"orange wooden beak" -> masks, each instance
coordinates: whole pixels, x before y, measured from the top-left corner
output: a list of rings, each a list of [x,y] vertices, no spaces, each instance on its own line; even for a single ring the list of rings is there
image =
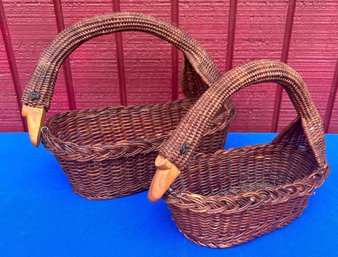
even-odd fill
[[[156,172],[151,183],[148,194],[148,199],[152,202],[154,202],[160,199],[177,177],[179,176],[180,172],[176,166],[168,160],[163,157],[159,155],[156,159],[155,161],[155,165],[157,168]]]
[[[32,144],[37,147],[40,143],[41,129],[44,124],[44,122],[46,111],[42,108],[28,107],[30,106],[23,105],[22,110],[22,116],[27,118],[27,122],[28,130],[30,139]]]

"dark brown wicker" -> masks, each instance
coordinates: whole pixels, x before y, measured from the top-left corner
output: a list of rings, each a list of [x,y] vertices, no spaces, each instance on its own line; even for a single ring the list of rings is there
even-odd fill
[[[194,39],[173,26],[148,16],[132,13],[115,13],[97,16],[79,22],[67,28],[55,38],[42,54],[32,77],[22,97],[22,103],[26,106],[49,109],[51,102],[58,71],[63,61],[80,45],[91,38],[110,33],[124,31],[143,31],[154,35],[163,39],[179,48],[184,54],[184,66],[182,80],[183,92],[189,99],[180,100],[168,103],[142,106],[96,108],[81,110],[77,110],[58,114],[51,118],[43,128],[41,134],[43,143],[57,158],[70,180],[73,190],[79,194],[89,199],[107,199],[120,196],[127,195],[147,189],[154,173],[153,163],[159,146],[167,137],[169,132],[175,128],[183,116],[201,94],[221,77],[219,72],[208,54]],[[222,109],[200,145],[200,151],[209,153],[222,148],[225,140],[229,120],[234,116],[234,110],[232,102],[228,101]]]
[[[210,247],[229,247],[246,242],[256,237],[286,225],[300,215],[308,203],[309,196],[313,194],[314,189],[321,185],[329,173],[329,169],[325,155],[325,144],[323,128],[319,114],[312,101],[306,86],[298,73],[285,64],[276,61],[260,60],[243,65],[225,74],[222,79],[207,91],[188,112],[171,136],[160,149],[160,155],[166,158],[174,164],[181,170],[181,174],[168,191],[164,198],[180,231],[188,238],[198,244]],[[244,87],[263,82],[276,82],[283,86],[293,103],[299,116],[270,143],[218,151],[213,154],[196,153],[196,147],[211,120],[220,109],[223,103],[234,93]],[[185,154],[180,154],[179,148],[183,144],[189,145],[189,151]]]

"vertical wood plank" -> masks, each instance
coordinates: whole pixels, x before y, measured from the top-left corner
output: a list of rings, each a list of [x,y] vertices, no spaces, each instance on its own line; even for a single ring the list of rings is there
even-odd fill
[[[287,63],[292,32],[293,22],[296,4],[296,0],[289,0],[288,6],[288,10],[286,20],[284,36],[282,50],[281,57],[281,61]],[[276,132],[277,130],[279,117],[282,98],[282,95],[283,89],[281,86],[277,85],[276,93],[273,112],[271,127],[271,132]]]
[[[238,0],[237,4],[236,27],[235,44],[233,58],[233,67],[257,59],[280,59],[283,42],[286,16],[288,8],[288,5],[286,1],[273,0],[269,1],[261,0]],[[239,131],[258,132],[263,132],[270,131],[271,127],[271,121],[273,114],[276,85],[273,83],[264,83],[264,84],[247,88],[235,94],[232,98],[237,109],[237,115],[235,120],[231,126],[231,130]]]
[[[337,93],[338,83],[338,58],[337,60],[335,70],[333,77],[332,82],[330,93],[326,108],[325,116],[324,121],[324,128],[325,132],[328,132],[329,130],[331,118],[335,101]]]
[[[180,13],[180,28],[195,38],[208,52],[212,57],[223,74],[225,71],[227,53],[228,29],[230,1],[226,0],[215,0],[211,3],[210,1],[200,0],[191,1],[187,0],[181,0],[179,9]]]
[[[67,93],[68,98],[68,102],[70,110],[72,110],[76,109],[76,105],[74,92],[72,75],[70,63],[69,58],[67,58],[64,62],[63,64],[63,68],[64,74]],[[65,28],[61,0],[53,0],[55,16],[57,25],[57,29],[59,33]]]
[[[338,105],[337,101],[335,101],[332,111],[331,118],[330,116],[329,126],[327,132],[328,133],[338,133]],[[337,95],[338,93],[336,91],[336,98],[337,100]]]
[[[231,69],[232,67],[233,60],[233,56],[235,37],[236,20],[237,6],[237,0],[230,0],[229,16],[228,21],[228,36],[227,40],[226,59],[226,65],[225,70],[227,71]]]
[[[41,54],[53,38],[56,36],[57,32],[54,9],[52,1],[48,0],[42,0],[36,1],[24,0],[18,1],[2,0],[5,9],[8,22],[9,29],[11,32],[12,45],[18,69],[20,73],[20,82],[23,88],[28,82],[35,68]],[[52,105],[47,118],[56,113],[67,110],[69,109],[68,102],[68,98],[64,81],[63,70],[61,69],[58,75]]]
[[[70,56],[70,60],[77,108],[83,108],[102,107],[112,105],[121,105],[120,88],[118,61],[116,42],[116,38],[115,34],[109,34],[91,39],[80,46]],[[112,13],[113,7],[113,0],[62,0],[62,4],[65,26],[68,26],[80,20],[105,13]]]
[[[124,59],[123,46],[122,33],[115,33],[116,48],[116,52],[118,67],[119,80],[120,98],[121,105],[127,106],[127,102],[126,83],[125,76]],[[116,12],[120,12],[120,1],[118,0],[113,0],[113,11]]]
[[[178,53],[178,49],[174,46],[172,46],[171,52],[172,58],[171,62],[172,62],[171,72],[172,74],[171,78],[172,88],[172,100],[177,100],[178,98],[179,93],[178,88],[178,60],[179,62]],[[176,26],[178,27],[179,25],[179,0],[171,0],[171,23]]]
[[[0,0],[0,25],[6,53],[9,67],[14,88],[16,98],[17,106],[21,121],[22,127],[24,131],[27,131],[27,125],[25,121],[21,115],[21,99],[22,91],[20,83],[19,75],[15,57],[12,45],[12,43],[10,35],[6,17],[4,7],[2,1],[3,0]],[[8,108],[8,106],[5,107]]]
[[[306,83],[310,92],[312,98],[323,120],[324,120],[328,101],[338,54],[338,23],[337,0],[320,1],[314,0],[297,1],[294,18],[292,34],[292,38],[290,45],[288,60],[288,64],[296,70],[302,77]],[[282,129],[286,126],[296,117],[296,113],[292,104],[288,97],[283,97],[280,112],[278,126],[278,130]]]
[[[171,101],[172,97],[172,62],[171,45],[164,41],[152,35],[142,32],[124,32],[123,35],[124,60],[127,89],[127,96],[128,104],[138,105]],[[122,11],[138,12],[152,16],[170,23],[171,21],[171,1],[165,0],[148,1],[140,0],[125,0],[120,2]]]
[[[180,0],[179,5],[179,18],[180,28],[193,37],[207,50],[220,70],[222,74],[225,72],[227,53],[228,29],[230,1],[226,0],[214,0],[211,5],[210,1],[198,0],[193,1],[186,0]],[[179,96],[183,98],[183,95],[179,87]],[[182,62],[179,62],[179,70],[181,70]],[[181,60],[181,55],[179,55],[179,60]]]

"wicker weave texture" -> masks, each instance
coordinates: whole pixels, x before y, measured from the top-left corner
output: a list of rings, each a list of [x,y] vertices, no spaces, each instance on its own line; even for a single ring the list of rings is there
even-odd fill
[[[160,149],[160,154],[167,158],[182,170],[180,175],[164,198],[180,231],[187,237],[198,244],[210,247],[228,247],[246,242],[258,236],[284,226],[300,215],[307,204],[309,196],[313,194],[314,189],[321,185],[329,173],[329,169],[325,155],[325,145],[323,129],[318,112],[311,99],[304,82],[295,71],[285,64],[276,61],[260,60],[243,65],[225,74],[222,79],[207,91],[188,112],[171,136]],[[275,138],[272,143],[250,146],[227,150],[222,150],[212,154],[196,154],[196,147],[209,123],[223,102],[240,89],[250,85],[264,82],[277,82],[285,88],[297,111],[298,117]],[[186,144],[190,146],[188,153],[184,154],[178,153],[179,145]]]
[[[151,179],[155,172],[153,164],[158,152],[158,148],[168,136],[171,130],[175,128],[188,110],[196,101],[192,99],[186,99],[162,104],[124,107],[108,107],[97,109],[89,109],[77,110],[58,114],[53,116],[42,130],[42,141],[46,148],[55,155],[69,179],[72,187],[75,192],[88,199],[106,199],[128,195],[148,189]],[[228,123],[227,116],[224,109],[216,119],[203,139],[198,151],[208,153],[214,152],[224,147]]]
[[[206,90],[208,86],[217,81],[220,77],[220,73],[209,55],[197,41],[177,28],[171,25],[149,16],[135,13],[113,13],[93,17],[76,23],[70,26],[58,35],[44,51],[41,56],[38,64],[22,96],[22,103],[29,106],[38,107],[42,107],[47,111],[50,106],[53,94],[57,73],[64,60],[79,46],[90,39],[103,35],[115,32],[128,31],[142,31],[156,36],[166,41],[175,46],[183,52],[186,59],[184,73],[195,77],[191,78],[183,78],[184,83],[183,91],[187,97],[198,96]],[[38,93],[38,96],[34,95],[34,91]]]
[[[33,74],[23,94],[22,101],[24,105],[36,108],[44,108],[47,112],[50,107],[59,68],[65,59],[77,48],[89,39],[110,33],[125,31],[142,31],[156,36],[179,48],[184,53],[184,62],[181,82],[186,99],[167,103],[142,106],[95,108],[72,111],[58,114],[51,118],[42,129],[42,141],[47,149],[55,155],[69,178],[73,190],[84,197],[91,199],[107,199],[130,194],[147,189],[155,171],[153,165],[159,147],[177,125],[188,110],[195,103],[197,98],[211,85],[221,78],[219,71],[209,55],[194,39],[177,28],[151,17],[135,13],[114,13],[94,17],[78,22],[67,28],[55,38],[42,54]],[[229,122],[234,115],[234,108],[231,101],[227,101],[214,120],[199,147],[199,151],[209,153],[223,148]]]

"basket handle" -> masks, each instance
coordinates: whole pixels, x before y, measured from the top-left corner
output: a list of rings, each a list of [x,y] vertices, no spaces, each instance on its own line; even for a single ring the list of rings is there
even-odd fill
[[[152,182],[149,192],[148,197],[151,201],[156,201],[162,196],[180,173],[180,170],[187,167],[192,154],[193,154],[196,146],[207,126],[225,101],[235,93],[241,89],[253,84],[268,82],[275,82],[281,85],[287,92],[298,114],[298,118],[282,131],[272,143],[282,142],[287,143],[291,141],[299,144],[303,143],[311,148],[319,168],[325,168],[327,165],[325,154],[325,145],[324,132],[320,116],[312,100],[305,84],[299,74],[287,65],[278,61],[262,60],[247,63],[228,72],[213,86],[208,89],[191,109],[187,113],[169,139],[164,143],[160,149],[160,153],[155,162],[157,169]]]
[[[76,23],[67,28],[58,35],[43,52],[32,76],[23,94],[22,99],[23,108],[22,115],[27,118],[28,126],[31,140],[34,145],[38,145],[40,140],[40,130],[43,125],[45,113],[49,110],[53,94],[56,79],[59,68],[65,59],[78,47],[83,43],[94,37],[111,33],[125,31],[142,31],[156,36],[174,45],[183,52],[188,61],[185,59],[183,82],[185,81],[183,91],[187,97],[200,96],[207,88],[221,77],[220,73],[209,55],[199,43],[188,35],[177,28],[167,23],[158,20],[152,17],[135,13],[113,13],[91,17]]]

